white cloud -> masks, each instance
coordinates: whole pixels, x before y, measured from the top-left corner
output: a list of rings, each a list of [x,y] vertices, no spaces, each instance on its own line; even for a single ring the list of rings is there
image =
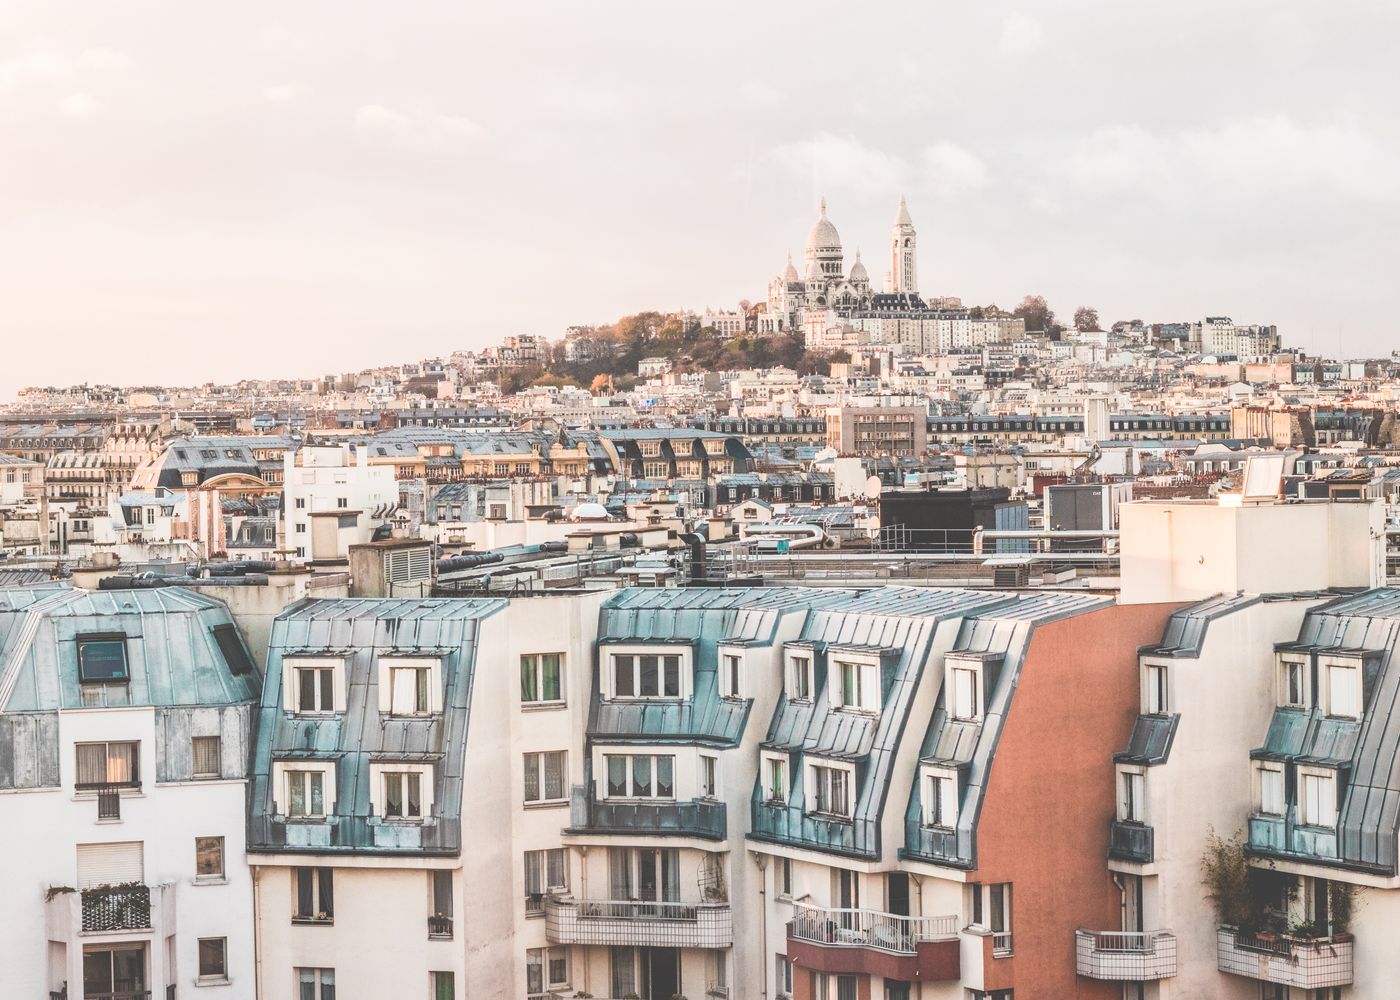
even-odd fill
[[[262,95],[265,100],[274,103],[288,103],[303,95],[304,89],[298,84],[289,82],[269,86],[263,89]]]
[[[24,54],[0,62],[0,92],[12,90],[21,83],[31,80],[55,80],[68,74],[71,69],[71,61],[64,53],[49,49],[35,49]]]
[[[83,50],[78,56],[77,65],[80,70],[86,70],[104,72],[124,71],[130,69],[132,65],[131,57],[127,53],[107,48],[97,47]]]
[[[951,142],[940,142],[925,147],[921,154],[922,179],[926,189],[943,199],[953,198],[985,187],[988,182],[988,170],[982,160],[966,148]]]
[[[96,99],[87,93],[73,93],[62,99],[59,103],[60,113],[68,117],[81,118],[92,117],[100,111],[100,105]]]
[[[478,139],[486,133],[479,123],[464,116],[425,112],[406,112],[376,104],[358,107],[354,117],[354,129],[368,137],[391,142],[401,146],[417,148],[444,148],[463,141]]]
[[[1161,140],[1146,129],[1136,125],[1101,127],[1080,143],[1069,155],[1066,167],[1069,178],[1075,186],[1092,191],[1114,190],[1119,191],[1165,187],[1170,170],[1167,160],[1168,152]]]
[[[434,121],[440,130],[447,134],[471,139],[478,138],[485,134],[484,128],[478,123],[465,117],[453,115],[437,115]]]
[[[905,163],[898,157],[865,145],[850,134],[839,135],[824,131],[810,138],[773,147],[767,155],[799,178],[811,178],[817,190],[897,190],[907,170]]]
[[[1045,31],[1041,21],[1027,14],[1013,10],[1003,18],[998,50],[1003,57],[1012,58],[1019,58],[1027,56],[1041,49],[1045,43]]]

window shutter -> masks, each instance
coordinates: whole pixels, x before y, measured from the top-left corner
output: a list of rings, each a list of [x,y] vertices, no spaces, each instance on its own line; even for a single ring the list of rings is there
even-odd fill
[[[143,842],[77,845],[78,889],[106,885],[115,885],[132,882],[142,882],[144,878]]]

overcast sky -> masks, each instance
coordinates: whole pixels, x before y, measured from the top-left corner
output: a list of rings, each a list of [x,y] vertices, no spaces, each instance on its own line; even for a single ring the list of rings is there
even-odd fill
[[[885,241],[902,191],[920,235],[920,290],[1009,306],[1027,293],[1043,293],[1062,316],[1091,303],[1104,318],[1191,319],[1209,313],[1278,324],[1285,342],[1344,355],[1392,349],[1400,224],[1400,113],[1394,104],[1400,5],[1390,0],[1150,2],[701,4],[409,2],[81,3],[13,0],[0,7],[0,399],[21,385],[93,381],[178,383],[317,374],[483,346],[510,332],[558,336],[570,322],[602,322],[641,308],[724,307],[761,296],[790,249],[798,260],[821,193],[850,255],[859,247],[877,284],[887,268]]]

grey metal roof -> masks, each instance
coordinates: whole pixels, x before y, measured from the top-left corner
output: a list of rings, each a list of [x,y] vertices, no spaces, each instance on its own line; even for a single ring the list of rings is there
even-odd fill
[[[1161,642],[1141,649],[1139,653],[1161,656],[1192,658],[1199,658],[1209,623],[1215,619],[1260,602],[1262,596],[1242,594],[1217,595],[1173,612],[1168,619]]]
[[[1114,754],[1115,763],[1130,763],[1146,765],[1157,765],[1167,762],[1180,718],[1179,714],[1163,715],[1141,714],[1136,718],[1127,749]]]

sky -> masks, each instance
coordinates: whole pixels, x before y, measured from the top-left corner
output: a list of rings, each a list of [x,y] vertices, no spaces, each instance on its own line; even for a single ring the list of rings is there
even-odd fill
[[[1332,355],[1359,356],[1392,350],[1400,225],[1400,113],[1393,96],[1400,5],[1391,0],[970,3],[631,3],[327,2],[207,4],[129,0],[119,4],[12,0],[0,6],[0,400],[27,384],[180,384],[325,374],[482,347],[514,332],[556,337],[571,323],[607,322],[638,309],[725,308],[760,298],[790,250],[798,262],[821,195],[851,257],[858,248],[877,284],[888,267],[887,237],[902,192],[919,232],[920,291],[1010,307],[1026,294],[1043,294],[1063,318],[1084,303],[1113,319],[1185,320],[1218,314],[1278,326],[1285,343]]]

